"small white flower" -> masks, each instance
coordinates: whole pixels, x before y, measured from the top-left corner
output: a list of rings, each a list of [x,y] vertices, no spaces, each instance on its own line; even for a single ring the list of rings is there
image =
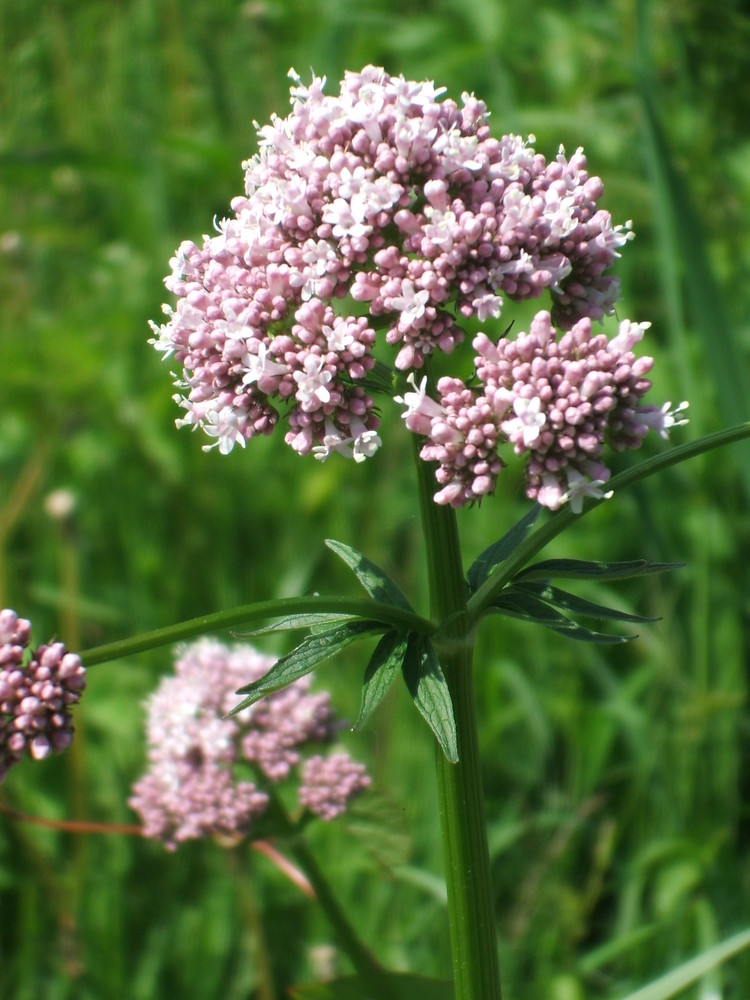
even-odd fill
[[[424,209],[425,217],[431,221],[424,226],[423,233],[426,239],[446,252],[452,248],[454,240],[454,235],[462,235],[455,213],[451,210],[441,211],[431,205],[426,205]]]
[[[391,307],[401,313],[398,323],[399,330],[404,333],[413,325],[415,321],[423,316],[430,297],[428,291],[424,289],[416,291],[413,282],[408,279],[404,279],[401,284],[402,295],[391,298]]]
[[[243,384],[251,384],[257,382],[262,378],[272,376],[282,376],[288,372],[288,368],[270,359],[266,345],[260,342],[257,354],[246,353],[242,357],[242,363],[247,370],[242,380]]]
[[[404,393],[404,396],[395,396],[393,401],[408,408],[402,415],[408,429],[417,434],[426,435],[430,433],[432,418],[445,415],[445,409],[436,401],[431,398],[426,392],[427,378],[423,377],[418,386],[413,371],[407,378],[407,382],[413,387],[414,391]]]
[[[518,444],[519,436],[524,448],[529,448],[538,440],[542,428],[546,423],[546,415],[541,412],[542,403],[539,397],[528,399],[517,397],[513,403],[513,410],[517,416],[501,423],[501,428],[508,438]]]
[[[324,326],[322,331],[326,338],[327,346],[329,351],[337,353],[341,353],[351,347],[355,338],[345,323],[339,323],[336,327]]]
[[[304,371],[295,371],[293,377],[297,385],[296,397],[299,401],[303,410],[308,411],[317,409],[319,405],[329,402],[331,395],[327,387],[333,377],[333,373],[324,369],[324,358],[310,354],[304,359]]]
[[[234,445],[238,444],[244,448],[246,443],[245,438],[240,429],[240,425],[244,415],[242,411],[231,406],[223,406],[220,411],[214,410],[208,412],[203,421],[203,428],[206,434],[217,439],[214,444],[204,446],[203,450],[208,451],[218,446],[220,453],[225,455],[230,453]]]
[[[336,198],[333,203],[325,207],[322,214],[323,221],[332,225],[332,234],[339,239],[346,237],[357,238],[367,235],[371,230],[371,226],[364,224],[364,205],[356,203],[351,203],[342,198]]]
[[[383,443],[376,431],[363,429],[358,432],[355,424],[360,423],[357,421],[352,421],[352,429],[355,434],[353,440],[352,453],[352,457],[356,463],[360,463],[373,456]]]
[[[631,351],[636,343],[642,339],[646,330],[650,328],[651,322],[634,323],[626,319],[619,324],[618,333],[609,343],[609,350],[617,354],[624,354]]]
[[[490,294],[484,294],[472,300],[471,305],[480,323],[490,318],[496,319],[500,316],[503,304],[503,300],[501,296]]]
[[[316,446],[311,450],[317,460],[324,461],[335,451],[345,457],[360,463],[373,456],[383,442],[376,431],[366,429],[364,424],[356,418],[352,418],[349,429],[352,435],[346,436],[337,429],[331,421],[326,421],[326,432],[322,444]]]
[[[568,488],[560,503],[569,502],[572,511],[576,514],[581,513],[584,497],[589,497],[595,499],[610,499],[613,495],[613,491],[603,492],[601,487],[605,485],[605,480],[600,479],[588,480],[577,470],[570,468],[565,470],[568,483]]]
[[[678,416],[687,409],[689,405],[688,401],[683,401],[671,410],[672,402],[667,402],[659,409],[654,406],[645,406],[638,409],[636,413],[636,421],[651,430],[655,430],[664,440],[668,440],[670,428],[684,425],[689,422],[689,418]]]

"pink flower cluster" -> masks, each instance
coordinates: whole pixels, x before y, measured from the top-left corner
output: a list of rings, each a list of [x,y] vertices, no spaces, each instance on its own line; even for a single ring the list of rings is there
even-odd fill
[[[351,798],[368,787],[370,780],[362,766],[353,762],[346,753],[311,757],[302,765],[305,746],[332,742],[339,727],[326,693],[312,693],[306,676],[230,718],[226,715],[240,702],[235,690],[263,676],[275,661],[246,644],[229,647],[215,640],[203,639],[180,649],[173,676],[165,677],[147,703],[148,770],[134,785],[130,805],[141,816],[145,835],[163,841],[171,850],[186,840],[215,835],[233,837],[246,835],[268,806],[267,786],[290,778],[294,769],[302,767],[298,794],[301,806],[328,820],[343,812]]]
[[[289,425],[285,441],[298,452],[324,459],[335,450],[361,462],[379,448],[378,419],[366,379],[374,364],[375,329],[385,330],[385,341],[396,349],[395,367],[418,370],[434,351],[449,353],[462,338],[461,318],[497,319],[505,296],[516,301],[537,297],[547,288],[553,296],[553,317],[563,328],[610,313],[618,293],[618,280],[605,274],[631,235],[628,226],[613,226],[609,213],[597,207],[602,181],[589,176],[581,149],[568,159],[563,150],[549,163],[518,135],[491,136],[485,104],[465,93],[459,106],[428,81],[414,82],[370,66],[346,75],[337,94],[324,95],[324,79],[314,78],[306,88],[292,72],[291,113],[258,129],[260,152],[245,164],[245,194],[232,200],[232,216],[217,223],[217,235],[180,245],[166,284],[179,300],[163,326],[154,326],[153,346],[182,365],[177,400],[186,413],[177,424],[202,428],[224,454],[258,434],[271,433],[284,409]]]
[[[332,819],[344,811],[349,800],[370,784],[364,766],[354,761],[345,753],[335,753],[326,758],[316,755],[305,761],[302,770],[302,782],[299,792],[300,803],[311,812],[327,820]]]
[[[636,358],[632,350],[650,324],[621,321],[617,335],[610,341],[604,333],[593,334],[590,318],[582,318],[558,338],[548,311],[536,313],[528,333],[521,333],[512,341],[504,337],[496,343],[480,332],[474,340],[476,374],[480,387],[470,389],[459,379],[443,377],[437,381],[438,400],[427,395],[425,381],[419,387],[412,376],[412,391],[399,400],[407,406],[404,416],[408,429],[428,438],[420,453],[424,460],[438,463],[436,478],[442,488],[435,496],[436,502],[458,507],[492,493],[503,464],[497,452],[498,443],[511,443],[516,454],[526,456],[527,496],[554,510],[568,500],[578,513],[584,495],[598,497],[611,474],[602,461],[605,441],[616,450],[638,447],[651,428],[666,438],[669,427],[686,422],[677,416],[688,405],[684,402],[675,409],[641,406],[641,399],[652,383],[645,377],[654,363],[651,357]]]
[[[71,743],[74,731],[70,710],[79,700],[86,684],[85,671],[77,654],[69,653],[60,641],[40,646],[29,654],[25,664],[31,629],[31,623],[8,608],[0,611],[0,783],[12,766],[20,761],[27,750],[34,760],[43,760],[53,752],[60,753]]]

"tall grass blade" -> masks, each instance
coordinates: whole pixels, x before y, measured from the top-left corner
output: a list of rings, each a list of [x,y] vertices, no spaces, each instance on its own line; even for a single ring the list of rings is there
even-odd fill
[[[746,929],[702,953],[671,972],[620,1000],[669,1000],[687,987],[695,983],[712,970],[750,946],[750,929]]]
[[[697,333],[703,343],[706,366],[712,372],[717,406],[726,423],[732,425],[746,420],[750,409],[750,380],[747,355],[739,350],[739,336],[733,328],[708,254],[704,228],[685,178],[676,163],[660,115],[656,97],[655,76],[651,68],[648,20],[648,4],[642,0],[638,5],[639,23],[639,88],[648,168],[651,174],[657,228],[661,236],[661,250],[665,289],[676,357],[685,357],[684,317],[680,301],[683,296],[688,315],[686,326]],[[750,443],[742,444],[737,460],[746,497],[750,500]]]

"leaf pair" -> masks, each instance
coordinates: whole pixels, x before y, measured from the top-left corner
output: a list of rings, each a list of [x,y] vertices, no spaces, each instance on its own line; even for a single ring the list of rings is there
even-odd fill
[[[603,562],[568,559],[542,561],[520,570],[507,581],[483,608],[483,613],[498,613],[539,624],[571,638],[594,643],[617,644],[628,641],[636,636],[617,636],[593,630],[580,624],[574,616],[596,619],[641,623],[654,622],[657,618],[634,615],[591,602],[552,585],[552,579],[621,579],[661,572],[680,567],[680,563],[656,563],[646,560],[607,563]],[[500,577],[504,566],[524,541],[534,525],[541,508],[537,504],[498,541],[486,549],[470,567],[467,577],[471,594],[475,594],[495,576]]]
[[[274,664],[267,674],[237,691],[246,696],[231,714],[236,714],[262,698],[307,674],[357,640],[372,635],[382,634],[365,671],[360,712],[354,728],[361,727],[383,700],[400,670],[415,705],[432,730],[448,760],[455,763],[458,759],[456,728],[448,685],[429,636],[424,629],[408,628],[400,621],[392,627],[386,622],[352,614],[317,612],[288,616],[280,621],[251,633],[255,636],[275,631],[310,628],[309,634],[289,653]],[[411,604],[395,582],[379,567],[355,549],[333,539],[325,543],[351,568],[360,583],[380,608],[392,608],[414,613]],[[415,622],[422,621],[414,615]]]
[[[360,728],[383,700],[400,669],[413,703],[430,727],[446,757],[452,764],[458,761],[457,735],[452,703],[448,686],[433,645],[428,636],[390,631],[383,636],[373,653],[365,673],[360,711],[354,729]]]

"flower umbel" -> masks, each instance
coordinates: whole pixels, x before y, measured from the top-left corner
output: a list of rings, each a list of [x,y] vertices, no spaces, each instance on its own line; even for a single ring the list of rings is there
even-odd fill
[[[608,481],[600,453],[605,439],[616,448],[637,446],[651,426],[661,435],[683,421],[668,411],[640,405],[652,359],[635,359],[630,350],[648,325],[623,322],[613,340],[591,333],[591,322],[612,314],[620,290],[617,279],[606,273],[633,235],[629,222],[618,226],[598,204],[604,188],[599,178],[590,176],[582,149],[567,157],[562,147],[550,162],[532,148],[534,137],[491,136],[486,105],[468,93],[457,104],[429,81],[413,82],[368,65],[360,73],[347,73],[337,93],[324,94],[325,80],[314,77],[307,87],[292,70],[291,113],[257,129],[260,151],[245,163],[245,193],[232,201],[232,216],[217,223],[217,234],[180,245],[165,283],[178,300],[151,342],[183,367],[176,400],[186,413],[176,423],[202,429],[224,455],[258,434],[271,434],[283,415],[289,425],[284,441],[296,451],[325,461],[333,451],[362,462],[381,447],[371,378],[377,330],[393,351],[392,366],[407,373],[414,390],[404,396],[407,429],[427,438],[421,457],[437,464],[435,502],[461,507],[493,492],[503,463],[497,449],[505,443],[527,459],[527,495],[554,509]],[[546,290],[552,295],[551,311],[538,313],[528,334],[495,342],[484,332],[474,340],[476,373],[483,389],[449,376],[428,389],[414,377],[433,355],[451,353],[464,338],[461,322],[497,320],[507,300],[536,299]]]
[[[589,176],[580,149],[569,160],[561,150],[550,164],[519,136],[491,137],[485,104],[465,93],[459,106],[428,81],[412,82],[372,66],[346,75],[337,94],[324,95],[325,80],[314,78],[308,88],[292,73],[292,113],[259,129],[260,151],[245,163],[245,194],[232,200],[233,215],[217,224],[218,234],[179,247],[167,285],[179,300],[175,311],[165,306],[169,321],[155,329],[154,346],[183,365],[179,403],[187,412],[180,422],[205,428],[224,453],[258,433],[271,433],[283,406],[291,424],[286,443],[305,454],[334,434],[356,446],[359,435],[376,431],[378,420],[363,381],[373,363],[374,325],[385,326],[385,340],[397,349],[395,364],[400,369],[419,368],[434,351],[450,352],[463,337],[457,317],[498,317],[505,296],[517,300],[538,296],[546,288],[554,292],[556,316],[567,327],[583,316],[598,318],[612,310],[618,284],[603,275],[631,234],[596,207],[602,182]]]
[[[240,837],[247,835],[269,804],[268,786],[288,779],[302,766],[298,793],[300,806],[328,820],[343,812],[351,798],[370,786],[364,768],[339,751],[327,759],[316,755],[303,765],[304,748],[332,742],[339,727],[327,694],[310,692],[309,676],[302,678],[228,719],[227,715],[239,702],[236,689],[263,676],[275,661],[247,645],[227,646],[215,640],[203,639],[180,648],[173,676],[165,677],[147,703],[148,771],[134,784],[130,805],[141,817],[145,835],[161,840],[171,849],[186,840],[209,836]]]
[[[645,377],[654,362],[650,357],[636,358],[631,349],[650,325],[622,321],[617,335],[610,340],[604,333],[594,333],[590,318],[580,319],[559,337],[548,312],[537,312],[527,333],[521,333],[512,341],[504,337],[495,343],[482,332],[473,341],[478,388],[469,388],[458,379],[442,378],[436,383],[440,401],[432,401],[431,420],[420,423],[419,432],[428,439],[420,454],[423,459],[439,463],[435,478],[444,488],[435,495],[436,502],[462,506],[494,490],[496,476],[502,466],[495,451],[499,443],[509,443],[517,455],[526,457],[527,496],[555,510],[568,500],[578,513],[583,496],[606,497],[599,489],[611,476],[602,459],[606,442],[616,450],[638,447],[652,426],[665,438],[669,427],[686,422],[676,417],[688,404],[682,404],[675,412],[641,405],[641,399],[652,383]]]
[[[86,684],[85,670],[78,655],[68,652],[62,643],[56,642],[40,646],[35,650],[28,650],[31,628],[30,622],[8,608],[0,611],[0,783],[11,767],[22,760],[26,751],[35,760],[43,760],[52,753],[61,753],[72,742],[74,730],[70,708],[79,701]]]

